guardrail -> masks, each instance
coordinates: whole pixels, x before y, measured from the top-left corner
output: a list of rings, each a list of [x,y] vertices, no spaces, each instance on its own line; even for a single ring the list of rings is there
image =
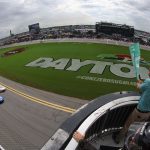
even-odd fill
[[[68,119],[62,125],[50,139],[43,147],[42,150],[71,150],[80,149],[81,145],[72,138],[73,133],[77,130],[79,132],[83,135],[85,135],[85,140],[91,144],[93,143],[91,142],[97,138],[98,137],[102,137],[105,133],[105,135],[116,130],[121,129],[125,121],[129,114],[130,114],[137,104],[140,97],[141,96],[137,93],[133,92],[123,92],[119,93],[114,93],[99,97],[85,105],[81,108]],[[102,143],[100,143],[99,142],[98,147],[100,147]],[[97,149],[96,147],[97,145],[92,144]]]

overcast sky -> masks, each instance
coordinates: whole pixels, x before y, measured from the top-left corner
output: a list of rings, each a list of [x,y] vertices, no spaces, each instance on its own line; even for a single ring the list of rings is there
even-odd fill
[[[95,22],[104,21],[123,24],[132,25],[137,29],[138,29],[150,32],[150,0],[0,0],[0,38],[8,36],[11,29],[14,34],[17,33],[28,31],[28,25],[40,22],[40,28],[60,25],[83,24],[95,24]]]

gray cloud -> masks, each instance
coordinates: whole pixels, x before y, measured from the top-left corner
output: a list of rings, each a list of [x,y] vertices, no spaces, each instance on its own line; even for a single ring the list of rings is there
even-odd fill
[[[14,33],[24,32],[28,30],[28,25],[33,23],[40,22],[41,27],[45,27],[57,25],[81,24],[93,24],[98,21],[110,21],[116,23],[127,24],[135,26],[135,28],[142,30],[150,31],[150,26],[149,28],[150,20],[149,18],[150,14],[150,7],[149,9],[150,1],[148,0],[142,0],[144,1],[138,0],[99,0],[0,0],[0,11],[1,9],[0,18],[0,38],[3,37],[8,36],[10,28]]]
[[[127,1],[128,0],[124,1],[124,2],[135,9],[139,10],[140,11],[150,11],[150,6],[149,8],[150,2],[149,0],[140,1],[142,0],[137,0]]]

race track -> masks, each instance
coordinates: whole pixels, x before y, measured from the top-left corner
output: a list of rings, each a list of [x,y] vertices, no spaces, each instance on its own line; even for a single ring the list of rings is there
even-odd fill
[[[0,96],[4,96],[5,102],[0,105],[0,150],[1,146],[6,150],[40,150],[43,146],[49,139],[64,121],[77,109],[84,104],[89,101],[59,95],[52,93],[39,90],[23,85],[17,83],[6,79],[0,76],[0,84],[7,87],[6,93],[0,93]],[[42,43],[57,42],[67,42],[100,43],[112,44],[119,45],[128,46],[132,43],[128,43],[120,41],[116,41],[105,39],[49,39],[51,40],[24,42],[0,47],[0,49],[8,47],[37,43],[44,42]],[[143,49],[150,50],[150,46],[141,46]]]
[[[43,145],[44,145],[63,122],[78,108],[87,102],[86,100],[82,100],[78,99],[59,95],[52,93],[39,90],[26,86],[17,83],[6,79],[0,76],[0,84],[5,85],[7,89],[5,93],[0,93],[1,96],[4,96],[5,102],[0,105],[0,145],[6,150],[37,150],[41,149]]]

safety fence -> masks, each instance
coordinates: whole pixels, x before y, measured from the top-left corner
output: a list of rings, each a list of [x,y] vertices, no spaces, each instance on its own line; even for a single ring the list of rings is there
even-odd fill
[[[94,39],[88,38],[60,38],[56,39],[52,39],[36,40],[30,41],[18,43],[10,44],[11,45],[0,46],[0,49],[11,47],[20,46],[33,44],[42,43],[48,43],[63,42],[71,42],[86,43],[100,43],[104,44],[117,45],[127,46],[127,47],[133,43],[129,42],[119,41],[108,39],[100,39],[92,38]],[[141,48],[146,50],[150,50],[150,46],[142,45],[141,44]]]

